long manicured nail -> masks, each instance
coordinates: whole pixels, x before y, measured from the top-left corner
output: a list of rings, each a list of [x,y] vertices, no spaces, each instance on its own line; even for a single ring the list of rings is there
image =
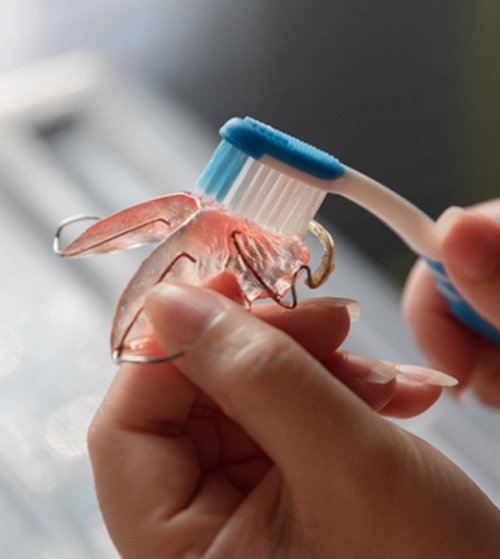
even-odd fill
[[[154,288],[148,295],[145,306],[146,313],[156,329],[161,335],[162,343],[168,342],[170,350],[183,348],[195,342],[205,330],[207,326],[224,307],[223,300],[214,293],[196,288],[168,283],[162,283]]]
[[[446,387],[456,386],[458,383],[457,379],[439,371],[421,366],[400,364],[387,361],[380,361],[375,359],[346,352],[342,352],[343,360],[350,365],[350,375],[366,382],[374,384],[386,384],[396,379],[399,381],[408,383],[434,385]]]
[[[351,322],[356,322],[360,317],[361,311],[361,307],[359,303],[360,302],[354,301],[356,300],[348,299],[346,304],[346,308],[349,314]]]
[[[354,354],[343,352],[342,355],[343,359],[349,366],[349,374],[365,382],[373,384],[387,384],[396,379],[399,373],[391,364],[371,358]]]
[[[460,382],[455,378],[442,372],[432,369],[420,366],[414,365],[394,364],[395,368],[399,374],[397,375],[398,381],[414,384],[418,384],[433,385],[445,387],[451,387],[455,386]]]
[[[336,297],[338,298],[334,298],[328,299],[328,304],[334,307],[342,307],[346,308],[350,318],[350,322],[354,322],[359,319],[361,312],[361,307],[358,301],[353,299]]]

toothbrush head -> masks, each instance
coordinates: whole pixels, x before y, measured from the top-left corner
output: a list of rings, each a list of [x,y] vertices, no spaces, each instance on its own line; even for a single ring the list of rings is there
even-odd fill
[[[344,174],[345,168],[336,158],[322,150],[250,117],[230,119],[220,130],[221,137],[255,159],[259,159],[266,154],[277,160],[318,178],[328,180],[333,180]]]
[[[228,210],[253,220],[262,226],[283,233],[304,234],[325,196],[325,192],[311,185],[315,181],[330,181],[340,178],[347,170],[336,158],[321,150],[249,117],[231,119],[220,129],[221,141],[198,181],[198,190],[225,206]]]

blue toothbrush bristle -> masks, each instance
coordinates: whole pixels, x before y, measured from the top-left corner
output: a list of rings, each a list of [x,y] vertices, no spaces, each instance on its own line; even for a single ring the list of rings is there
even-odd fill
[[[234,183],[245,163],[248,158],[246,154],[223,139],[219,144],[198,180],[197,186],[207,195],[212,197],[220,202],[224,200]]]

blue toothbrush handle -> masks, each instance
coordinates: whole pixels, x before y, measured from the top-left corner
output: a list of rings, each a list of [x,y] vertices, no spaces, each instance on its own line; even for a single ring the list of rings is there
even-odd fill
[[[447,301],[451,312],[465,325],[495,344],[500,345],[500,330],[481,316],[473,309],[469,305],[462,297],[456,289],[449,278],[442,264],[431,260],[425,260],[431,270],[438,288]]]

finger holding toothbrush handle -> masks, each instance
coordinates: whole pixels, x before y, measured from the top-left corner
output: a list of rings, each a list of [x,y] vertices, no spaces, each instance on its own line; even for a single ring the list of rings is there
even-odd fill
[[[500,198],[468,209],[450,208],[437,220],[437,229],[442,251],[442,263],[460,296],[491,329],[492,336],[478,335],[453,319],[439,289],[427,266],[421,260],[416,264],[406,284],[403,299],[403,310],[409,324],[419,344],[430,362],[444,370],[451,371],[460,379],[460,388],[470,387],[480,400],[491,406],[500,406],[500,348],[498,344],[498,334],[500,326]]]
[[[414,251],[422,256],[431,272],[437,288],[446,301],[448,310],[463,325],[494,345],[500,346],[500,324],[498,308],[500,304],[500,285],[497,279],[500,260],[500,217],[497,221],[483,212],[467,212],[457,207],[451,207],[435,222],[419,209],[398,194],[374,180],[352,169],[346,167],[345,175],[338,179],[335,192],[359,204],[386,224]],[[448,235],[453,227],[453,235]]]
[[[459,207],[451,207],[435,222],[405,199],[376,181],[354,170],[346,168],[345,176],[338,180],[337,192],[364,207],[391,228],[410,248],[423,257],[432,274],[436,287],[446,302],[448,311],[465,326],[492,344],[500,346],[500,324],[498,308],[500,304],[500,285],[497,278],[500,260],[500,218],[495,222],[494,216],[476,210],[467,212]]]
[[[438,223],[442,243],[442,253],[443,263],[428,261],[439,290],[447,299],[451,312],[478,333],[495,344],[500,344],[499,314],[498,309],[500,301],[500,225],[479,214],[472,212],[468,213],[459,208],[453,207],[444,212]]]

